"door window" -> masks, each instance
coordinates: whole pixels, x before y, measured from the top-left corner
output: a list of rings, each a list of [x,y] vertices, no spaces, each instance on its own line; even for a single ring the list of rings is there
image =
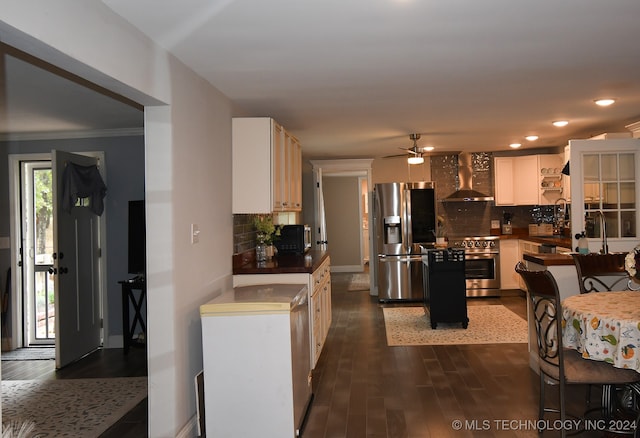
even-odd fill
[[[583,156],[583,180],[585,224],[587,237],[599,238],[602,234],[603,221],[599,218],[601,211],[606,222],[606,234],[608,238],[636,237],[636,206],[635,155],[631,153],[588,153]]]

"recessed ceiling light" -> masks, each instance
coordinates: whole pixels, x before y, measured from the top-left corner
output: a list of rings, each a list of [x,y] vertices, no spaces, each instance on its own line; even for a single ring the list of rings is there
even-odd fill
[[[424,151],[430,152],[434,150],[434,147],[432,146],[426,146],[425,148],[424,146]]]
[[[610,98],[606,98],[604,99],[600,99],[593,101],[598,105],[604,107],[612,105],[614,102],[615,104],[615,99]]]
[[[534,141],[538,139],[539,137],[536,135],[529,135],[524,138],[529,141]]]
[[[521,144],[519,143],[513,143],[509,145],[510,147],[515,149],[516,148],[522,147],[521,146]]]
[[[560,120],[552,122],[553,125],[557,127],[563,127],[567,125],[568,125],[569,122],[565,120]]]

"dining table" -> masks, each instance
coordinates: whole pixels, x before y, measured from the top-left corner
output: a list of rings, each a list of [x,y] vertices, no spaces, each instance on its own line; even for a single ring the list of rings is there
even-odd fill
[[[640,374],[640,291],[627,291],[595,292],[569,296],[562,301],[563,344],[565,348],[575,349],[586,359],[608,362],[615,367],[633,369]]]

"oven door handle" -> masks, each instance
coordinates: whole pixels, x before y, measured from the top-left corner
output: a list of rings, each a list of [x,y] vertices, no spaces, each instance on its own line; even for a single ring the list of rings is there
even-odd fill
[[[423,260],[423,256],[418,254],[406,255],[400,255],[378,254],[378,257],[380,262],[417,262]]]
[[[479,259],[485,259],[496,258],[499,254],[499,252],[482,252],[474,253],[466,252],[465,255],[466,258]]]

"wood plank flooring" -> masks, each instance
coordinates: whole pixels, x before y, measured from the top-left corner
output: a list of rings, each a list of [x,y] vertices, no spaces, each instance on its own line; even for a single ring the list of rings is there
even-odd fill
[[[529,437],[540,436],[530,425],[518,426],[519,422],[537,419],[539,377],[529,368],[527,344],[388,347],[381,304],[366,291],[350,292],[339,274],[332,275],[333,322],[323,351],[313,376],[314,396],[302,436],[306,438],[362,438],[495,437]],[[2,379],[111,377],[146,375],[145,349],[134,349],[125,357],[120,350],[103,350],[58,372],[41,364],[48,361],[22,362],[2,362]],[[103,438],[147,436],[147,404],[145,400],[104,434]],[[472,298],[468,305],[487,304],[502,304],[524,317],[527,311],[524,296],[498,298]],[[584,411],[585,387],[568,388],[569,413],[579,414]],[[541,436],[546,437],[560,436],[559,432],[547,430]],[[582,433],[581,437],[604,436],[600,433]],[[548,390],[549,399],[557,400],[556,391]],[[456,430],[456,420],[462,421],[462,430]]]
[[[533,425],[521,425],[518,421],[537,420],[539,376],[528,367],[528,344],[471,345],[387,347],[382,307],[396,304],[381,304],[366,291],[348,292],[344,281],[340,281],[340,274],[332,274],[333,322],[323,351],[313,376],[314,398],[303,433],[304,438],[365,437],[370,438],[387,437],[518,437],[539,436]],[[526,301],[523,295],[498,298],[469,298],[468,305],[503,304],[522,317],[526,316]],[[568,388],[569,413],[584,413],[585,386]],[[556,392],[552,389],[547,391],[550,400],[557,400]],[[545,431],[542,436],[559,436],[559,431]],[[462,431],[455,428],[458,420],[462,422]],[[600,432],[580,436],[603,436]]]

